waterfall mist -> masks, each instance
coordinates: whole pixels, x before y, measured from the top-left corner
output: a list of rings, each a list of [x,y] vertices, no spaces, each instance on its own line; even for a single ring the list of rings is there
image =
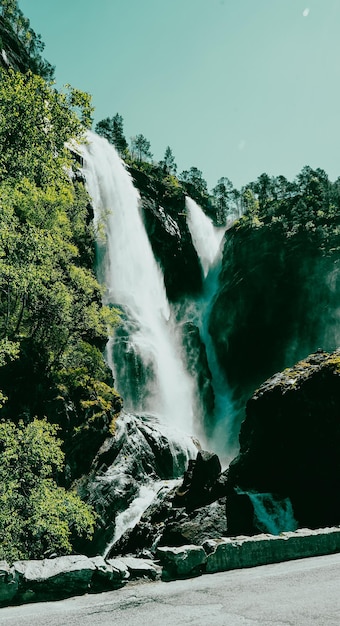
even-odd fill
[[[85,163],[84,170],[88,189],[93,201],[97,230],[101,233],[101,224],[105,227],[106,242],[99,255],[102,259],[99,274],[100,280],[106,286],[105,302],[119,307],[122,311],[122,323],[108,345],[108,361],[112,369],[117,390],[122,394],[126,408],[132,411],[155,413],[164,422],[191,433],[195,431],[193,408],[193,381],[185,370],[181,356],[182,350],[176,331],[165,290],[162,272],[155,260],[139,209],[140,198],[124,165],[113,146],[97,135],[89,133],[89,142],[83,149]]]

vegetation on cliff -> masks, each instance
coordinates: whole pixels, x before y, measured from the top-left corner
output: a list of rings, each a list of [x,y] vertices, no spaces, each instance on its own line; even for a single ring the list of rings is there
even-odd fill
[[[112,377],[101,354],[109,333],[118,320],[116,310],[101,306],[101,289],[93,273],[94,239],[89,198],[77,172],[78,167],[69,148],[84,140],[85,131],[91,122],[92,109],[89,95],[69,87],[60,93],[42,75],[46,75],[43,66],[34,65],[40,75],[31,72],[1,71],[0,82],[0,461],[1,468],[0,527],[1,559],[41,557],[47,549],[59,553],[71,552],[76,537],[92,533],[94,521],[92,510],[80,500],[74,491],[68,491],[61,485],[70,484],[79,469],[73,447],[81,458],[94,452],[91,447],[98,445],[113,427],[115,417],[122,404],[113,387]],[[1,2],[1,6],[7,25],[19,28],[17,4]],[[34,61],[38,44],[28,51]],[[28,36],[27,25],[17,35]],[[79,449],[80,437],[85,445]],[[5,9],[14,13],[4,15]]]
[[[220,178],[215,186],[209,193],[207,184],[202,173],[195,165],[177,175],[177,165],[171,147],[167,145],[163,159],[157,162],[153,160],[150,141],[143,135],[139,134],[131,138],[130,148],[124,134],[124,124],[123,117],[118,113],[113,117],[108,117],[98,122],[95,129],[98,134],[104,137],[116,148],[120,155],[133,171],[138,170],[146,174],[152,187],[160,190],[159,199],[160,203],[165,198],[172,201],[175,206],[179,199],[184,200],[184,196],[188,195],[194,199],[217,225],[225,225],[229,219],[239,215],[241,194],[233,186],[230,180],[225,177]],[[138,186],[138,176],[134,179]]]
[[[18,66],[14,69],[29,70],[43,77],[47,80],[52,80],[54,73],[54,68],[42,55],[45,46],[40,35],[33,30],[30,24],[30,20],[25,16],[19,7],[17,0],[0,0],[0,47],[5,51],[5,58],[0,56],[0,65],[6,66],[10,62],[10,58],[14,56],[15,65]]]
[[[243,215],[227,233],[219,289],[211,314],[210,329],[221,365],[235,394],[235,400],[241,411],[235,422],[235,438],[244,414],[245,402],[257,386],[270,376],[321,347],[333,351],[339,344],[339,327],[338,304],[340,286],[339,277],[340,190],[339,179],[332,184],[323,170],[305,167],[292,183],[281,176],[272,179],[265,174],[242,190],[240,198]]]

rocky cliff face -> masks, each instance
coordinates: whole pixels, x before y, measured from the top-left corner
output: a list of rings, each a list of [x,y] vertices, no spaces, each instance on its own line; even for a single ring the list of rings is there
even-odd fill
[[[241,427],[239,456],[230,464],[228,476],[227,518],[229,534],[254,533],[261,529],[254,518],[254,509],[246,493],[274,494],[276,501],[290,498],[295,517],[300,527],[316,528],[340,524],[340,350],[330,354],[320,351],[270,379],[259,388],[248,402],[246,418]]]
[[[9,23],[0,16],[0,68],[8,69],[11,68],[17,71],[26,72],[30,66],[30,58],[24,47],[16,35]]]
[[[339,312],[338,305],[340,289],[339,253],[333,239],[321,246],[317,234],[302,230],[291,237],[277,223],[267,227],[240,227],[236,224],[226,235],[220,285],[211,314],[209,330],[212,336],[220,364],[234,393],[235,403],[239,410],[235,420],[234,435],[236,439],[243,416],[246,400],[263,381],[275,372],[292,365],[298,360],[319,348],[334,350],[339,344]]]
[[[163,182],[156,179],[135,168],[130,168],[134,183],[141,193],[143,215],[145,224],[154,254],[164,273],[164,280],[169,300],[175,302],[186,296],[199,294],[203,284],[202,271],[186,220],[185,197],[182,187],[170,188]]]

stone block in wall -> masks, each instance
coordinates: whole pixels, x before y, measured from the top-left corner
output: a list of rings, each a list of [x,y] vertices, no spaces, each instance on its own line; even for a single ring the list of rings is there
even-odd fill
[[[207,556],[203,547],[194,545],[185,545],[180,547],[159,547],[157,550],[157,556],[159,559],[163,568],[162,578],[166,580],[190,577],[199,575],[205,571],[205,567]]]
[[[91,557],[91,562],[96,566],[91,579],[91,591],[96,592],[118,589],[125,585],[129,575],[128,571],[123,566],[121,563],[121,568],[114,563],[110,563],[104,560],[102,556]]]
[[[48,600],[67,597],[88,592],[93,573],[96,569],[95,564],[87,557],[83,555],[71,555],[52,559],[21,561],[16,561],[13,565],[16,573],[19,579],[19,586],[18,597],[20,601],[24,602]]]
[[[123,564],[127,566],[130,575],[132,579],[141,578],[148,578],[152,580],[156,580],[161,578],[162,571],[160,566],[154,563],[151,559],[147,559],[139,558],[131,556],[126,556],[119,559]]]
[[[340,527],[312,530],[303,528],[293,532],[288,532],[277,535],[262,534],[251,537],[241,536],[233,538],[224,538],[206,541],[203,546],[207,554],[206,572],[211,573],[245,567],[249,567],[290,560],[334,553],[340,551]]]

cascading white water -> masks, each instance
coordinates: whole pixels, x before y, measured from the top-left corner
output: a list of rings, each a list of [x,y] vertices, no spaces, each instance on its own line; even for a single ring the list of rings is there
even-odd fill
[[[222,239],[226,229],[222,227],[215,227],[209,217],[204,213],[199,205],[191,197],[186,197],[187,221],[193,243],[201,263],[204,275],[206,277],[210,269],[216,262],[220,251]]]
[[[296,531],[299,525],[295,519],[292,504],[289,498],[280,499],[275,497],[270,493],[247,492],[240,489],[235,490],[239,494],[248,496],[254,508],[254,513],[257,527],[264,532],[276,535],[286,531]]]
[[[119,334],[121,345],[117,347],[117,338],[109,346],[108,361],[112,368],[116,386],[123,396],[127,409],[155,413],[165,422],[188,432],[194,433],[193,406],[193,384],[181,361],[181,347],[177,342],[165,289],[162,272],[156,262],[144,226],[139,207],[139,194],[115,149],[104,139],[89,132],[88,143],[83,150],[85,164],[84,169],[88,191],[92,197],[97,227],[104,221],[107,242],[106,246],[104,275],[100,277],[107,289],[105,302],[122,307],[126,332]],[[141,386],[145,393],[135,403],[132,399],[138,388],[137,372],[143,369]],[[135,368],[133,376],[126,375],[125,363],[131,363]],[[120,362],[116,363],[112,351],[121,354]]]
[[[218,288],[218,278],[222,262],[223,238],[231,223],[224,227],[215,227],[210,219],[193,199],[186,197],[187,221],[193,243],[200,261],[204,276],[204,285],[202,297],[197,300],[194,304],[190,303],[187,309],[187,315],[194,317],[199,328],[201,338],[205,346],[210,371],[212,375],[212,383],[215,401],[214,415],[210,417],[212,422],[204,434],[206,445],[216,451],[225,465],[233,458],[235,451],[230,443],[231,435],[227,426],[233,422],[234,409],[231,391],[218,363],[212,340],[208,330],[208,324],[212,302]]]
[[[116,519],[115,532],[113,538],[106,547],[103,556],[106,557],[109,555],[111,550],[114,545],[128,529],[134,528],[141,518],[143,514],[153,501],[158,492],[163,488],[164,494],[180,484],[180,479],[175,479],[173,480],[169,480],[155,481],[146,485],[142,485],[137,495],[128,508],[119,514]]]

